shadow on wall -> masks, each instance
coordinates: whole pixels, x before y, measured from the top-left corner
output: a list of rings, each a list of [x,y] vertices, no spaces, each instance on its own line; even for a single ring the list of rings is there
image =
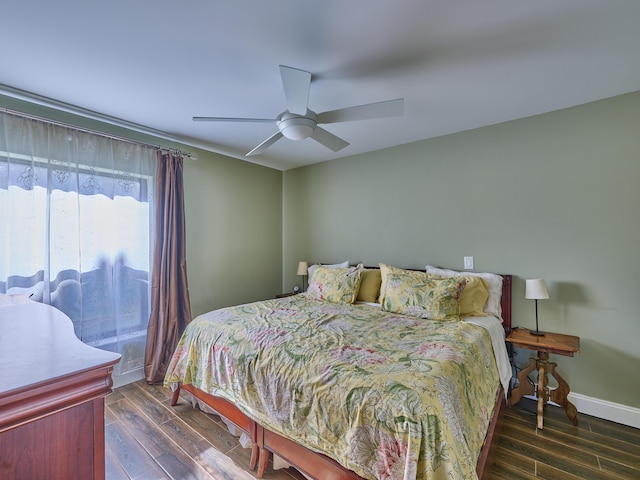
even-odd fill
[[[589,297],[583,285],[577,283],[567,282],[556,282],[551,285],[550,297],[558,299],[561,302],[574,304],[585,305],[589,302]]]

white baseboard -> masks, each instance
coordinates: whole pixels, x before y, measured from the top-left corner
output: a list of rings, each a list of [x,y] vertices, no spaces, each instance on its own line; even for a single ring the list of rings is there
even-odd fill
[[[122,375],[112,375],[113,381],[113,388],[117,388],[136,381],[140,380],[144,378],[144,370],[141,366],[140,368],[127,373]]]
[[[576,407],[578,412],[604,419],[636,428],[640,428],[640,409],[595,398],[576,393],[570,392],[568,398]]]

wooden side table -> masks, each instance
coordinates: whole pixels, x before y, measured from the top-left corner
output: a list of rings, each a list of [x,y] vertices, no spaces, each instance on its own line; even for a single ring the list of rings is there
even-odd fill
[[[531,357],[529,365],[518,373],[519,386],[512,390],[507,405],[512,406],[518,403],[522,396],[536,394],[538,400],[537,415],[537,427],[543,429],[543,414],[547,401],[551,401],[560,405],[574,425],[578,425],[577,409],[567,398],[570,391],[569,385],[556,370],[557,364],[549,361],[549,353],[567,356],[572,356],[580,350],[580,337],[548,332],[543,336],[532,335],[529,330],[522,328],[516,328],[505,339],[516,347],[532,350],[537,350],[537,358]],[[537,369],[538,371],[537,393],[528,378],[529,373]],[[557,389],[551,390],[547,388],[549,374],[553,376],[559,384]]]
[[[275,298],[277,299],[279,298],[283,298],[295,295],[298,293],[296,292],[287,292],[283,293],[277,294]]]

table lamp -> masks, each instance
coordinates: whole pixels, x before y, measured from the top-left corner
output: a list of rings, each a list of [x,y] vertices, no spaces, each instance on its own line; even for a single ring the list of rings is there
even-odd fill
[[[304,261],[300,261],[298,265],[297,271],[297,275],[303,276],[302,281],[302,286],[303,286],[302,290],[304,293],[305,289],[305,277],[308,276],[308,262]]]
[[[526,284],[525,299],[535,299],[536,325],[536,331],[529,331],[533,335],[544,336],[546,333],[539,331],[538,326],[538,307],[537,303],[539,299],[548,299],[549,296],[547,288],[543,279],[527,279]]]

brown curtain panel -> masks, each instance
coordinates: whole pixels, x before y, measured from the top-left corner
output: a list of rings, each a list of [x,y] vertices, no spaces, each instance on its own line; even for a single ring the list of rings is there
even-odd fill
[[[159,150],[156,183],[156,191],[155,234],[151,282],[151,311],[147,334],[144,368],[147,383],[159,383],[163,381],[172,355],[186,326],[191,320],[191,313],[187,279],[183,173],[183,158]]]

